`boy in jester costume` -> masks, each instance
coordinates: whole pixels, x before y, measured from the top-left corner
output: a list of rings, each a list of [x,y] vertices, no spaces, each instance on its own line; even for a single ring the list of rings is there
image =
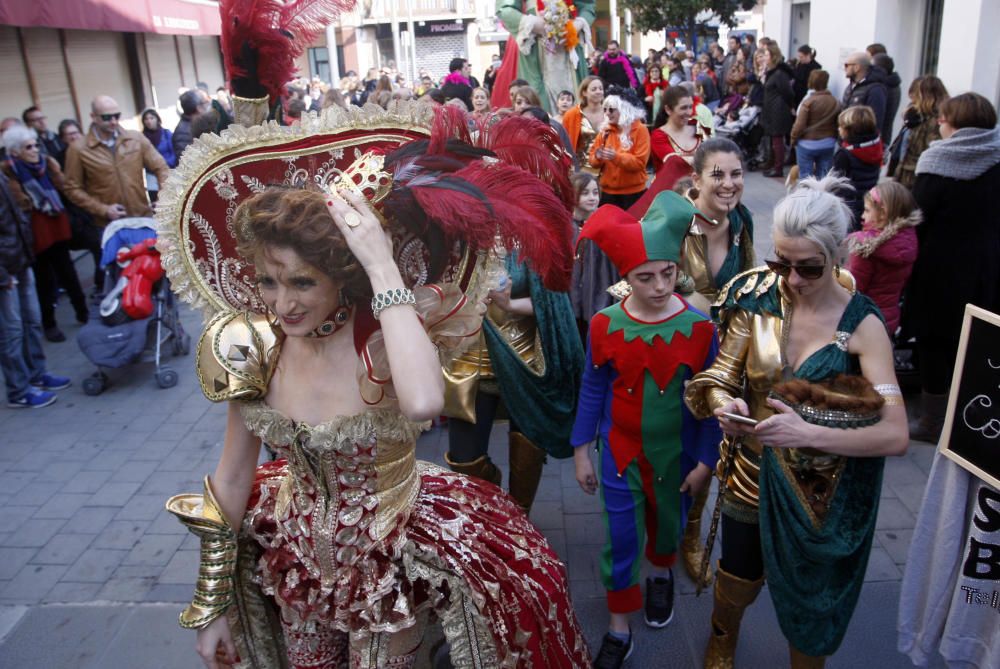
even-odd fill
[[[683,403],[684,383],[713,362],[718,346],[715,328],[708,316],[694,309],[674,291],[683,242],[694,217],[701,215],[689,201],[672,191],[660,193],[641,222],[616,206],[606,205],[598,209],[581,229],[580,239],[589,238],[614,262],[633,289],[628,298],[597,313],[590,323],[586,364],[571,443],[575,448],[576,478],[589,495],[600,489],[606,532],[600,573],[607,592],[611,623],[594,666],[617,668],[633,650],[628,615],[644,606],[639,580],[642,552],[651,564],[651,576],[646,579],[645,622],[652,627],[665,627],[672,619],[674,565],[687,509],[695,493],[709,484],[717,459],[721,432],[716,419],[696,420]],[[596,477],[587,446],[597,438],[598,473]]]

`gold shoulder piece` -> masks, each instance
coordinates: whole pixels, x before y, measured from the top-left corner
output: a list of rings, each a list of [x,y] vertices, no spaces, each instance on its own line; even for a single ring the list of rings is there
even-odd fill
[[[222,312],[210,321],[199,341],[196,364],[200,385],[206,397],[211,401],[217,402],[237,399],[248,400],[261,398],[265,395],[276,365],[280,348],[280,340],[263,316],[247,312],[233,313]]]
[[[856,280],[852,273],[844,267],[840,267],[836,275],[839,284],[847,290],[853,296],[856,292]]]
[[[766,265],[762,265],[741,272],[735,276],[721,288],[715,300],[712,305],[714,307],[722,307],[731,293],[738,285],[742,295],[752,291],[757,284],[758,276],[760,273],[769,271]],[[752,282],[748,290],[745,286]]]

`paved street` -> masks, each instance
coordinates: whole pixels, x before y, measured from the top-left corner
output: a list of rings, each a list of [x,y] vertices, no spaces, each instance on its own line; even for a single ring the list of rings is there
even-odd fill
[[[213,469],[220,454],[226,407],[209,403],[197,388],[192,357],[168,359],[181,378],[176,388],[158,389],[148,363],[110,372],[112,384],[102,396],[90,397],[82,393],[80,381],[93,371],[73,341],[76,330],[68,305],[62,304],[59,316],[70,342],[46,345],[51,371],[72,376],[75,384],[53,406],[39,411],[0,410],[0,622],[0,667],[61,669],[118,668],[193,668],[201,665],[193,650],[194,635],[179,629],[175,621],[183,602],[189,602],[198,561],[198,543],[162,506],[175,493],[200,491],[202,477]],[[861,599],[842,649],[827,663],[831,668],[873,666],[888,669],[912,666],[896,649],[896,604],[908,547],[934,448],[915,442],[906,456],[888,461],[874,546]],[[573,597],[590,642],[596,650],[607,621],[604,595],[598,579],[599,546],[603,540],[598,499],[583,494],[575,482],[571,461],[548,463],[531,518],[567,562]],[[635,617],[637,648],[629,667],[697,667],[707,638],[711,596],[694,597],[692,583],[679,574],[675,622],[664,630],[650,631]],[[787,650],[766,593],[751,610],[740,637],[739,667],[787,666]],[[770,209],[784,191],[781,182],[750,174],[744,201],[755,215],[759,257],[770,254]],[[421,437],[417,457],[442,464],[448,434],[437,428]],[[499,464],[506,466],[506,425],[495,426],[491,454]],[[200,330],[200,315],[184,308],[184,322],[194,338]],[[89,274],[81,261],[80,277]]]

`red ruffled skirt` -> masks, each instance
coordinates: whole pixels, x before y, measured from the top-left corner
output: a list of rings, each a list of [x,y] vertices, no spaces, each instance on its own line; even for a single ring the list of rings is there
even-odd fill
[[[509,497],[493,484],[418,462],[419,487],[414,503],[398,514],[392,529],[380,540],[354,543],[356,550],[345,552],[329,548],[337,543],[322,536],[327,529],[316,529],[314,513],[333,514],[314,494],[304,501],[299,494],[278,503],[280,486],[288,485],[285,460],[259,466],[244,528],[264,548],[256,573],[263,591],[275,599],[285,620],[345,632],[362,630],[391,633],[411,628],[428,608],[436,614],[448,631],[448,619],[470,603],[476,629],[489,631],[499,667],[590,667],[589,651],[572,608],[564,566],[544,538]]]

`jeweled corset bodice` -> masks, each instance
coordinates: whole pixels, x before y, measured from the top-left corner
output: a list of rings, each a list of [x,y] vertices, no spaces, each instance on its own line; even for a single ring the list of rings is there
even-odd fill
[[[275,505],[275,520],[290,535],[298,538],[303,560],[315,559],[314,566],[325,584],[332,583],[338,565],[349,565],[375,542],[382,540],[398,525],[405,521],[419,487],[415,453],[415,440],[425,426],[406,419],[396,411],[376,410],[339,418],[314,426],[294,421],[260,401],[246,402],[241,408],[248,429],[288,460],[288,472],[278,489]]]

